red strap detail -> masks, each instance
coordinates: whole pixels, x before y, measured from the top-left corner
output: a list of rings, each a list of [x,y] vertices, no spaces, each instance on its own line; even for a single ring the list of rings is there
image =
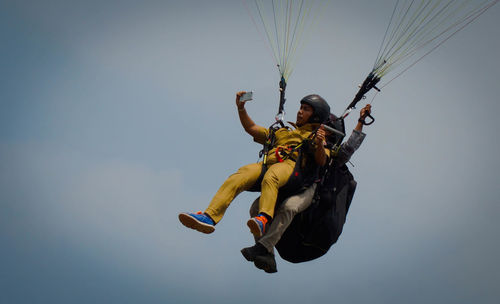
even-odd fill
[[[279,152],[282,147],[278,147],[275,152],[276,157],[279,162],[283,162],[283,160]]]

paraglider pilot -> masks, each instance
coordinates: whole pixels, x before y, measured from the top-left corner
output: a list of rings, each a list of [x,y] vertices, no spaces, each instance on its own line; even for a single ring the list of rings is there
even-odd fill
[[[307,209],[311,204],[318,187],[318,183],[314,183],[304,191],[288,198],[275,210],[275,217],[268,230],[262,238],[256,238],[255,246],[243,248],[241,252],[248,261],[254,262],[256,267],[270,273],[277,272],[277,268],[274,253],[274,248],[291,223],[295,215]],[[349,138],[346,142],[342,143],[339,150],[336,154],[332,154],[333,161],[329,162],[331,166],[335,166],[339,167],[348,162],[353,154],[360,146],[364,139],[366,134],[362,132],[364,120],[371,112],[371,105],[367,104],[360,112],[360,116],[357,124]],[[250,215],[256,214],[258,207],[258,198],[252,205],[250,209]],[[331,141],[328,133],[323,144],[327,146],[327,141]],[[321,139],[325,139],[322,135]],[[334,119],[329,120],[334,122]]]

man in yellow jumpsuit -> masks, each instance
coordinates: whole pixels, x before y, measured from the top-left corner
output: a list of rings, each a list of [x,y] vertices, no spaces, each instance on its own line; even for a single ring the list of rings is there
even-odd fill
[[[327,120],[330,114],[330,108],[326,101],[318,95],[307,95],[301,101],[301,106],[297,114],[296,123],[296,129],[283,128],[276,130],[274,143],[267,155],[266,164],[267,170],[262,178],[261,187],[261,195],[259,203],[259,215],[252,218],[246,223],[255,237],[261,237],[265,232],[266,228],[273,217],[279,189],[286,184],[294,170],[295,162],[298,152],[293,152],[286,158],[282,160],[281,151],[290,151],[290,147],[295,147],[311,136],[314,131],[318,129],[321,123]],[[204,212],[190,213],[182,213],[178,215],[181,223],[188,227],[204,233],[212,233],[215,229],[215,224],[220,221],[229,205],[238,194],[251,188],[258,180],[263,169],[263,162],[246,165],[242,167],[228,178],[219,189]],[[236,97],[236,103],[241,124],[247,133],[251,135],[255,141],[264,144],[269,137],[269,129],[255,124],[246,111],[244,101],[240,101],[240,97],[246,92],[237,92]],[[320,165],[326,164],[327,154],[322,144],[325,136],[325,131],[321,128],[316,132],[314,154],[316,162]]]

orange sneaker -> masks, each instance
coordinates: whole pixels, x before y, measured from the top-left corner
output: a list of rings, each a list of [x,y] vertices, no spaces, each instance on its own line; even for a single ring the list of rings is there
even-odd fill
[[[268,224],[268,220],[266,216],[262,214],[260,214],[257,216],[252,218],[247,221],[247,225],[254,236],[255,237],[260,237],[265,233],[267,224]]]

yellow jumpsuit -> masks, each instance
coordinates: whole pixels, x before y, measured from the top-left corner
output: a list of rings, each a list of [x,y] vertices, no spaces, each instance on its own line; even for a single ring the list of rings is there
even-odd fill
[[[320,125],[316,124],[306,124],[294,130],[289,130],[285,128],[281,128],[275,132],[275,144],[268,153],[267,162],[267,170],[263,177],[261,185],[261,195],[259,203],[259,213],[264,213],[273,218],[279,188],[285,185],[293,172],[295,165],[295,161],[290,158],[285,159],[283,162],[279,162],[276,156],[276,149],[281,147],[285,149],[289,146],[296,146],[309,137],[314,130]],[[228,178],[219,189],[205,211],[217,224],[220,221],[229,205],[238,194],[251,188],[257,182],[262,170],[262,162],[247,165],[242,167]],[[266,140],[269,133],[268,129],[262,127],[259,135],[253,139],[257,142],[263,144]],[[296,159],[298,153],[294,152],[293,158]]]

